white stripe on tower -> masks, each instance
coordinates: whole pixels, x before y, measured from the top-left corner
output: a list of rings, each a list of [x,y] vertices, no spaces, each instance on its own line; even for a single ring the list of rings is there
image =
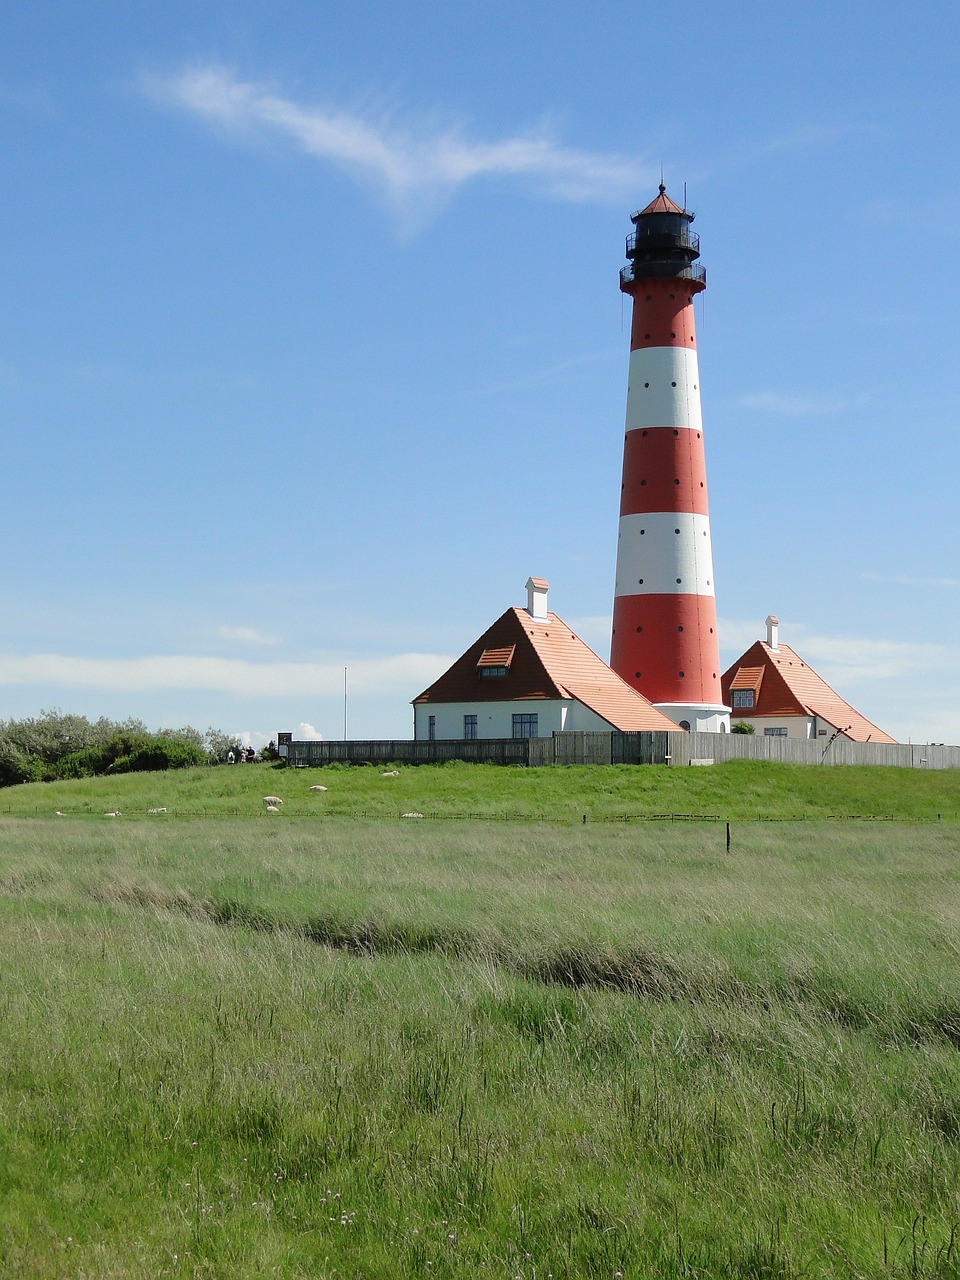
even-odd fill
[[[696,264],[699,243],[688,228],[693,216],[668,199],[661,184],[659,197],[632,219],[638,230],[627,240],[630,265],[621,272],[621,288],[633,298],[633,310],[611,667],[677,722],[692,728],[727,728],[729,718],[722,703],[713,570],[708,511],[693,297],[705,287],[705,272]]]

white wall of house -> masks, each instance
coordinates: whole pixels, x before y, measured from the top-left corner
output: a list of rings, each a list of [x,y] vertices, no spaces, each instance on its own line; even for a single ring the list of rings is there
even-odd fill
[[[764,730],[785,728],[787,737],[795,739],[806,739],[817,736],[817,730],[827,729],[827,736],[834,731],[824,720],[809,716],[774,716],[768,717],[756,716],[740,709],[734,709],[731,713],[731,720],[734,724],[741,721],[754,725],[757,736],[764,736]]]
[[[464,716],[473,715],[477,717],[477,739],[513,738],[513,714],[537,715],[537,737],[550,737],[554,732],[593,731],[609,730],[612,725],[575,699],[544,699],[496,702],[415,704],[415,740],[429,739],[429,716],[435,716],[435,740],[464,739]]]
[[[723,706],[704,704],[658,703],[654,706],[676,724],[691,731],[725,733],[730,731],[731,717],[729,709]]]
[[[610,723],[580,701],[572,699],[568,704],[568,709],[564,726],[566,732],[597,732],[610,731],[613,727]]]

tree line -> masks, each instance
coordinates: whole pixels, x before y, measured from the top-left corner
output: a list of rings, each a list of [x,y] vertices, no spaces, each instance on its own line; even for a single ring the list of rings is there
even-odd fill
[[[243,746],[237,738],[211,727],[203,733],[191,726],[150,731],[142,721],[132,718],[117,722],[104,717],[94,720],[53,710],[41,712],[38,717],[19,720],[0,720],[0,786],[139,771],[156,770],[225,763],[231,753],[238,758]],[[276,759],[276,750],[272,743],[261,751],[260,758]]]

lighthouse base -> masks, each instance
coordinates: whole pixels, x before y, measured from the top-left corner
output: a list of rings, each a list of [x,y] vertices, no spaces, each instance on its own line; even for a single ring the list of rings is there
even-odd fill
[[[686,730],[701,732],[726,733],[730,732],[730,709],[719,704],[654,703],[655,707],[680,727]]]

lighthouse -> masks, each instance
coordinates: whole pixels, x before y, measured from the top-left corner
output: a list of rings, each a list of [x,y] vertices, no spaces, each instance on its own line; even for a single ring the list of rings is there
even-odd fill
[[[690,230],[694,215],[670,199],[662,182],[655,200],[631,218],[635,228],[626,241],[627,264],[620,272],[620,287],[633,301],[611,658],[611,668],[683,729],[719,732],[729,730],[729,711],[722,698],[693,298],[706,287],[706,273],[699,261],[699,237]]]

